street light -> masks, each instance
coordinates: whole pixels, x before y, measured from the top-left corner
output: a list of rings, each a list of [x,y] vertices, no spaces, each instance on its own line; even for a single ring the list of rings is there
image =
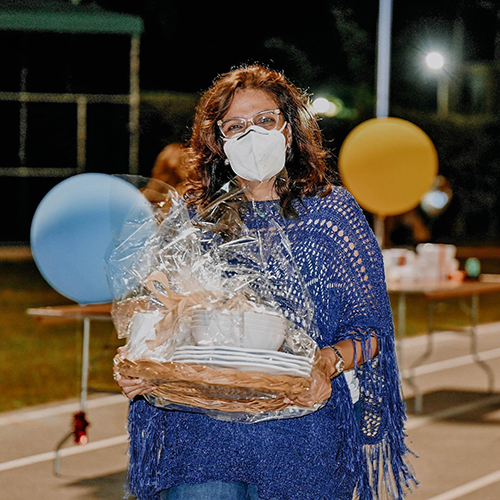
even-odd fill
[[[427,54],[425,58],[425,61],[428,68],[438,73],[437,78],[437,82],[438,86],[437,91],[437,111],[438,115],[443,117],[448,115],[449,107],[449,82],[446,73],[446,62],[444,56],[440,53],[435,51]]]
[[[428,54],[427,55],[425,59],[425,60],[428,67],[433,70],[439,70],[443,69],[445,62],[444,57],[438,52],[432,52]]]
[[[330,117],[336,116],[339,112],[341,107],[339,102],[334,102],[323,97],[318,97],[313,101],[312,106],[316,114],[321,114]]]
[[[322,114],[328,111],[330,103],[326,98],[320,97],[314,100],[312,104],[313,108],[316,113]]]

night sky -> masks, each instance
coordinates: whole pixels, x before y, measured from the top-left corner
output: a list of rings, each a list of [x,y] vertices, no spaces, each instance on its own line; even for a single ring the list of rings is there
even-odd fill
[[[243,62],[259,61],[284,71],[296,83],[307,88],[364,82],[373,87],[378,13],[378,2],[365,0],[311,1],[300,4],[301,8],[286,2],[208,2],[195,6],[190,2],[171,2],[163,0],[98,0],[99,5],[108,9],[140,15],[145,22],[145,32],[142,39],[142,56],[141,85],[145,89],[197,92],[208,87],[217,74]],[[448,53],[452,48],[453,23],[457,16],[462,16],[466,23],[467,37],[463,56],[465,60],[493,59],[495,28],[495,5],[498,1],[470,1],[423,0],[416,2],[393,2],[393,76],[397,82],[412,82],[422,71],[423,54],[436,48]]]
[[[315,93],[326,92],[348,101],[357,88],[372,96],[375,85],[378,9],[378,1],[354,0],[311,1],[301,8],[282,2],[214,2],[198,3],[161,0],[96,0],[97,5],[108,10],[138,15],[144,20],[144,32],[141,39],[141,87],[143,91],[199,92],[205,90],[216,76],[244,62],[261,62],[284,72],[296,84]],[[464,61],[493,60],[497,26],[495,9],[500,7],[500,0],[479,0],[463,2],[439,0],[422,0],[418,2],[393,2],[391,100],[397,105],[432,108],[435,95],[436,78],[424,66],[424,55],[431,50],[441,50],[449,62],[454,50],[453,23],[460,15],[464,20],[466,30],[462,55]],[[128,37],[112,35],[67,35],[2,32],[0,42],[10,50],[0,51],[0,63],[3,69],[2,90],[18,91],[21,67],[28,67],[27,90],[39,92],[71,92],[124,93],[128,92]],[[453,77],[453,68],[448,66],[448,70]]]
[[[186,139],[193,108],[180,109],[183,99],[177,94],[170,100],[166,94],[152,106],[151,92],[197,94],[207,89],[215,77],[242,63],[261,62],[284,72],[291,81],[311,94],[338,98],[352,115],[321,122],[324,135],[335,154],[348,131],[358,123],[374,116],[375,71],[377,47],[378,1],[356,0],[308,1],[297,7],[289,2],[262,1],[198,3],[162,0],[94,0],[95,4],[107,10],[140,16],[144,23],[141,45],[140,85],[142,93],[140,155],[140,174],[148,174],[158,153],[169,141]],[[435,122],[437,79],[424,65],[424,56],[430,51],[439,49],[450,63],[457,45],[452,37],[457,18],[463,18],[465,29],[461,57],[465,63],[500,60],[500,28],[497,19],[500,0],[421,0],[417,2],[394,1],[391,61],[390,115],[408,119],[421,126],[431,136],[439,151],[441,172],[452,182],[456,196],[438,236],[453,238],[500,238],[500,229],[487,214],[500,209],[500,195],[497,129],[487,124],[481,130],[468,128],[464,120],[459,131],[455,123]],[[33,92],[126,94],[129,89],[129,37],[124,35],[80,35],[0,31],[1,90],[19,92],[23,68],[27,68],[25,90]],[[47,104],[29,105],[29,131],[26,150],[27,165],[33,168],[74,167],[76,154],[74,109],[70,106],[58,106],[57,113]],[[109,105],[88,108],[87,171],[122,172],[128,168],[127,109]],[[26,241],[32,214],[39,200],[60,178],[32,178],[20,179],[4,177],[2,181],[5,192],[17,192],[19,199],[30,200],[18,209],[12,231],[4,236],[9,241]],[[0,110],[4,123],[2,164],[9,167],[18,165],[19,110],[16,103],[3,102]],[[446,70],[452,80],[459,74],[449,64]],[[168,108],[175,101],[177,109]]]

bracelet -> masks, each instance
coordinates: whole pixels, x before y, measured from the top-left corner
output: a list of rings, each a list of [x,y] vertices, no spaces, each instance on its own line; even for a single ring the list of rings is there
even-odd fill
[[[338,349],[335,346],[331,345],[333,346],[329,346],[335,353],[338,359],[337,364],[336,362],[335,367],[336,371],[331,378],[335,378],[343,372],[345,368],[345,362],[341,354]]]

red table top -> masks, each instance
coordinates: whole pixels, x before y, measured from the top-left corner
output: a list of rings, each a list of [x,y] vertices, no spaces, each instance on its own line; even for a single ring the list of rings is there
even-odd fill
[[[97,318],[110,318],[112,303],[103,303],[101,304],[91,304],[81,305],[75,304],[59,306],[54,306],[38,308],[31,308],[27,310],[27,314],[38,317],[62,318],[73,319],[82,319],[90,317]]]

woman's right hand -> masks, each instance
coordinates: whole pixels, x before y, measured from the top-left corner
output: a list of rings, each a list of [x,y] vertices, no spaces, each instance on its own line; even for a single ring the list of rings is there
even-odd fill
[[[133,399],[137,396],[149,393],[154,389],[154,385],[148,382],[141,378],[131,378],[123,377],[115,370],[114,374],[114,378],[118,385],[121,389],[123,394],[129,399]],[[117,355],[121,357],[126,357],[127,351],[126,346],[122,346],[117,349]]]
[[[118,385],[121,389],[123,394],[129,399],[133,399],[137,396],[147,394],[152,392],[155,386],[141,378],[125,378],[118,374],[115,374],[115,379]]]

